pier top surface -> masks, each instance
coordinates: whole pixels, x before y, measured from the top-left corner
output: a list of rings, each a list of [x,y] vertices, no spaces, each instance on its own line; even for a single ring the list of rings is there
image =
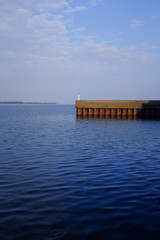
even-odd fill
[[[75,107],[78,108],[141,108],[154,109],[156,108],[160,109],[160,100],[77,100],[75,104]]]

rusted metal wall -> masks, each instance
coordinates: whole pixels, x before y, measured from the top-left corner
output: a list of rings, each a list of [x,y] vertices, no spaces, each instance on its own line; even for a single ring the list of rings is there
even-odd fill
[[[113,100],[114,101],[108,100],[97,100],[99,101],[91,100],[77,100],[75,106],[77,109],[77,116],[82,116],[86,117],[86,116],[90,117],[95,116],[95,117],[102,116],[113,116],[117,117],[126,116],[130,117],[135,116],[155,116],[160,117],[160,101],[156,100],[148,100],[144,101],[138,100],[119,100],[121,101]]]

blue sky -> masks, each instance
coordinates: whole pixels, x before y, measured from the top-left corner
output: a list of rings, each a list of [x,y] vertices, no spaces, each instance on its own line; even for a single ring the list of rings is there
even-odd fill
[[[160,6],[160,0],[46,0],[0,0],[0,101],[4,100],[25,101],[37,101],[54,102],[65,104],[70,104],[74,103],[77,97],[77,92],[80,91],[82,99],[160,99]]]

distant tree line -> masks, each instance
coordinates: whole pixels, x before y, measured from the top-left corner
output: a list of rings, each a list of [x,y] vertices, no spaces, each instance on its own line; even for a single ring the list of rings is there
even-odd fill
[[[57,104],[54,102],[29,102],[15,101],[0,101],[0,104]]]

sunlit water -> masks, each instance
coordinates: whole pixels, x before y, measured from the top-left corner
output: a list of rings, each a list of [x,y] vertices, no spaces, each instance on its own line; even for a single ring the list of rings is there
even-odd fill
[[[106,240],[132,239],[141,240],[160,239],[160,121],[156,120],[102,119],[76,119],[76,114],[74,106],[48,105],[14,105],[10,106],[0,106],[0,240],[62,240],[66,239],[71,240],[95,239]]]

